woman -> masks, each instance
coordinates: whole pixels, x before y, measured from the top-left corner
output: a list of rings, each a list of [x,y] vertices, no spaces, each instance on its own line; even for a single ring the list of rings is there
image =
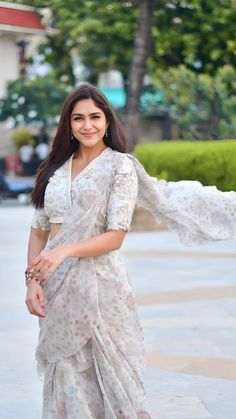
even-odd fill
[[[29,240],[28,255],[28,267],[26,271],[27,296],[26,301],[29,312],[40,317],[40,333],[36,354],[39,372],[44,374],[43,419],[80,419],[151,418],[145,403],[145,397],[142,380],[144,361],[143,338],[132,290],[125,268],[118,251],[130,226],[135,203],[149,209],[157,221],[164,220],[179,233],[181,240],[187,244],[231,238],[235,232],[236,200],[234,192],[223,193],[212,187],[203,187],[197,182],[179,182],[173,184],[151,178],[134,157],[125,153],[125,139],[121,128],[111,108],[103,94],[92,85],[84,84],[70,93],[64,104],[56,136],[48,160],[41,166],[32,196],[36,209]]]

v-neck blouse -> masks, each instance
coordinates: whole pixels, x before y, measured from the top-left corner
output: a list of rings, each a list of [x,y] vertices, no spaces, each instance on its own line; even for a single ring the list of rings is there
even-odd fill
[[[90,190],[96,194],[97,186],[97,178],[104,175],[108,171],[111,178],[111,190],[107,191],[103,196],[103,202],[101,206],[96,225],[99,230],[106,229],[121,229],[129,230],[138,190],[138,184],[136,172],[132,163],[126,154],[115,151],[108,147],[95,158],[78,174],[72,179],[71,174],[73,154],[60,168],[58,168],[50,178],[45,191],[44,204],[44,208],[36,209],[31,225],[34,228],[45,230],[50,230],[50,224],[62,224],[73,203],[79,198],[81,205],[89,209],[91,202],[87,198]]]
[[[73,187],[77,180],[86,174],[96,164],[109,149],[110,148],[106,148],[96,157],[81,171],[72,180],[72,165],[73,155],[59,168],[58,168],[50,178],[47,186],[45,191],[44,206],[45,213],[47,214],[50,223],[62,223],[65,215],[68,211],[72,203],[73,191]]]

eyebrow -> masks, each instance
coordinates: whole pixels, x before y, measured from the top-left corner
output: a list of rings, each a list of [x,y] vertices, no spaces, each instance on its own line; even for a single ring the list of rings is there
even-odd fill
[[[88,115],[92,116],[97,115],[101,115],[101,112],[97,111],[98,112],[94,112]],[[78,113],[72,113],[72,116],[84,116],[84,114]]]

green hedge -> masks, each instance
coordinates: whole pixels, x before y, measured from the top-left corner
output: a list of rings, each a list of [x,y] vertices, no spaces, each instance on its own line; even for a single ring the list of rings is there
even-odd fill
[[[236,190],[236,140],[222,140],[220,141],[199,141],[195,142],[185,141],[164,141],[159,143],[140,145],[136,146],[134,152],[138,159],[142,164],[150,175],[172,181],[185,180],[198,180],[204,185],[215,185],[222,191]]]

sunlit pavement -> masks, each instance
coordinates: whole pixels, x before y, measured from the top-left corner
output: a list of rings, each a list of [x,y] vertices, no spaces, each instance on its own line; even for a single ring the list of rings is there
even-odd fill
[[[153,233],[128,233],[122,249],[136,294],[145,335],[147,354],[146,387],[153,419],[200,419],[204,418],[223,419],[236,419],[236,413],[236,242],[225,242],[196,247],[185,247],[180,244],[175,233],[165,232]],[[0,335],[0,419],[41,419],[41,398],[42,384],[37,376],[35,368],[34,352],[37,340],[38,323],[36,318],[27,314],[24,302],[25,290],[23,275],[25,264],[28,230],[33,210],[29,207],[0,204],[0,256],[1,260],[0,269],[1,322]]]

